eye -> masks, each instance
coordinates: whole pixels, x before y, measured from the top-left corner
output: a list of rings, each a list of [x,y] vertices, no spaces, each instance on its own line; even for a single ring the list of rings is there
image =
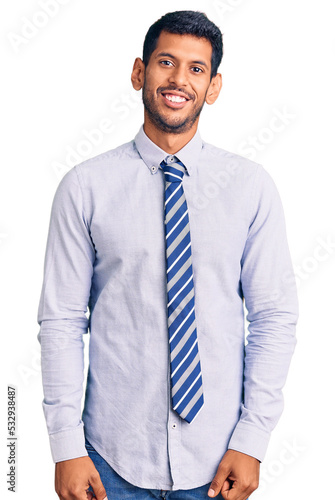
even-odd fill
[[[163,60],[159,62],[162,63],[160,64],[167,65],[172,64],[172,62],[168,60]],[[166,63],[168,64],[165,64]]]
[[[193,67],[192,70],[197,70],[192,72],[199,73],[203,72],[203,70],[201,68],[197,67]]]

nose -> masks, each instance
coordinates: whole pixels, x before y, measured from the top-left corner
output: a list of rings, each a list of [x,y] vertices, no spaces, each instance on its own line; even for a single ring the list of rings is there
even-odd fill
[[[187,73],[186,68],[180,65],[181,66],[176,66],[171,72],[169,76],[169,83],[173,83],[174,84],[178,87],[186,86],[188,82]]]

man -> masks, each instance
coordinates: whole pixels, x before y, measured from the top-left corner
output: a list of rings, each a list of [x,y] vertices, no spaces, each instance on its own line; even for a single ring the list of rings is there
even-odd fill
[[[259,471],[271,433],[283,411],[282,390],[296,342],[297,299],[280,198],[271,178],[261,165],[202,141],[197,125],[204,104],[214,104],[221,90],[221,74],[217,72],[222,56],[222,37],[219,29],[201,12],[183,11],[168,13],[150,27],[144,42],[143,59],[136,58],[131,77],[133,88],[142,91],[145,121],[134,140],[73,167],[60,182],[53,202],[45,261],[45,271],[38,316],[44,393],[43,405],[49,433],[53,459],[56,464],[55,489],[61,500],[95,498],[164,498],[186,500],[219,496],[231,500],[245,500],[258,487]],[[84,409],[81,416],[83,372],[83,334],[90,330],[89,367]],[[245,346],[243,301],[248,312],[249,332]]]

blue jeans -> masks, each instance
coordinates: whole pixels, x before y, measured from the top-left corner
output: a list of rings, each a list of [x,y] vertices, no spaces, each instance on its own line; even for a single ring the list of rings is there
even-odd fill
[[[207,493],[211,483],[193,489],[185,490],[177,490],[173,491],[169,490],[149,489],[140,488],[129,483],[114,471],[108,463],[103,459],[85,438],[85,445],[89,456],[93,462],[100,475],[101,480],[107,493],[108,500],[129,500],[133,499],[138,500],[166,499],[173,500],[209,500]],[[93,491],[90,486],[89,491]]]

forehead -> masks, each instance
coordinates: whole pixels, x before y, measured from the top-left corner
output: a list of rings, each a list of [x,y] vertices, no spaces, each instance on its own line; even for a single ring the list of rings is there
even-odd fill
[[[211,62],[212,50],[212,46],[209,40],[205,38],[199,38],[195,36],[187,34],[182,34],[184,35],[170,33],[162,31],[158,39],[156,48],[151,56],[156,57],[161,52],[171,53],[176,59],[195,60],[200,59],[205,60],[209,66]]]

